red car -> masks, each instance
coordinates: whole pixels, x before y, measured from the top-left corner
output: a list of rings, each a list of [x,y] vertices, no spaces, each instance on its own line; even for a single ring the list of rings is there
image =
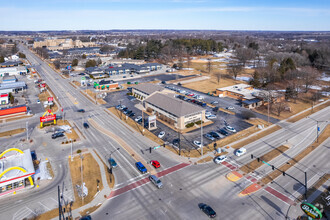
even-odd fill
[[[154,160],[150,161],[151,164],[152,165],[156,168],[159,168],[160,167],[160,163],[158,161]]]

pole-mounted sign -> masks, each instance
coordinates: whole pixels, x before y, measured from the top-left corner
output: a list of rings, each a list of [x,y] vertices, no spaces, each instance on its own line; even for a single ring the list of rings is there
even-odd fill
[[[322,214],[320,210],[318,208],[311,204],[306,202],[303,202],[301,205],[301,209],[309,216],[314,219],[320,219],[322,218]]]

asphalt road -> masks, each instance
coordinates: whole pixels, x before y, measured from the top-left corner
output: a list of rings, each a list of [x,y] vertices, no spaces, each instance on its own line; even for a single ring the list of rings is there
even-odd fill
[[[163,166],[163,172],[167,171],[172,167],[180,164],[180,159],[161,148],[148,153],[145,150],[156,145],[151,141],[126,127],[116,118],[104,112],[104,107],[93,104],[76,89],[70,85],[56,73],[45,63],[28,51],[23,49],[28,58],[36,68],[52,89],[64,109],[67,119],[72,120],[86,138],[81,144],[73,147],[78,148],[88,147],[96,149],[105,161],[108,155],[115,150],[112,156],[117,160],[120,168],[115,171],[116,181],[116,191],[126,186],[132,186],[129,190],[115,197],[111,197],[92,215],[93,219],[153,219],[206,219],[206,217],[197,207],[198,203],[203,202],[212,206],[218,214],[217,219],[283,219],[289,207],[288,203],[265,191],[261,191],[246,197],[237,197],[240,191],[250,184],[249,180],[243,179],[239,182],[233,183],[225,179],[224,175],[230,171],[225,165],[216,165],[212,162],[201,165],[192,165],[164,174],[161,178],[164,183],[164,188],[159,190],[145,180],[145,176],[138,173],[135,169],[133,159],[116,141],[102,134],[92,127],[84,129],[81,123],[91,118],[107,129],[120,137],[146,160],[155,159],[159,160]],[[302,148],[316,137],[315,127],[317,123],[310,119],[304,119],[292,124],[285,124],[282,129],[247,146],[248,154],[238,158],[232,155],[228,155],[228,162],[235,165],[243,165],[251,160],[249,154],[262,155],[276,147],[286,143],[293,146],[286,153],[272,161],[276,166],[288,160],[301,150],[297,144],[303,142]],[[48,194],[56,192],[57,186],[69,176],[67,168],[58,166],[66,160],[65,155],[69,156],[69,149],[58,148],[46,149],[41,153],[52,156],[58,163],[56,180],[41,190],[34,189],[18,196],[10,198],[10,203],[4,200],[1,201],[1,211],[6,214],[7,218],[11,218],[15,212],[28,204],[37,204],[47,198]],[[329,107],[311,116],[316,120],[329,119]],[[264,164],[258,171],[257,178],[268,173]],[[87,112],[83,114],[75,113],[78,108],[84,108]],[[319,160],[315,165],[320,167],[323,160]],[[134,183],[138,181],[141,185],[134,187]],[[320,126],[322,131],[326,124]],[[321,150],[315,153],[322,154]],[[35,116],[32,120],[38,120]]]

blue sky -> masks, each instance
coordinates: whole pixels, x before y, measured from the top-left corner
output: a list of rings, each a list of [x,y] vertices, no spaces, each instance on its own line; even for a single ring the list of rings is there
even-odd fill
[[[226,0],[50,0],[4,0],[0,6],[0,30],[88,30],[133,29],[185,29],[240,30],[307,30],[330,31],[330,0]]]

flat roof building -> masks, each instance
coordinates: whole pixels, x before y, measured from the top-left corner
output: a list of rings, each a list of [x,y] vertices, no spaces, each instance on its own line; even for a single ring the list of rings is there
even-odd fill
[[[132,90],[133,96],[137,96],[140,100],[143,100],[150,96],[152,94],[156,92],[160,92],[166,89],[162,87],[161,86],[150,83],[145,83],[143,84],[139,84],[136,86],[132,87]]]
[[[25,66],[17,66],[13,67],[10,67],[0,68],[0,77],[6,76],[19,75],[25,75],[27,74],[27,70]]]
[[[26,84],[24,83],[26,82],[20,81],[18,82],[1,83],[0,84],[0,94],[5,93],[16,92],[21,91],[27,88]]]
[[[185,129],[187,124],[198,121],[205,120],[205,109],[201,107],[192,104],[178,99],[174,97],[174,94],[163,94],[159,92],[152,93],[152,95],[145,99],[143,103],[148,112],[152,111],[152,113],[162,120],[168,123],[176,128],[181,130]]]

